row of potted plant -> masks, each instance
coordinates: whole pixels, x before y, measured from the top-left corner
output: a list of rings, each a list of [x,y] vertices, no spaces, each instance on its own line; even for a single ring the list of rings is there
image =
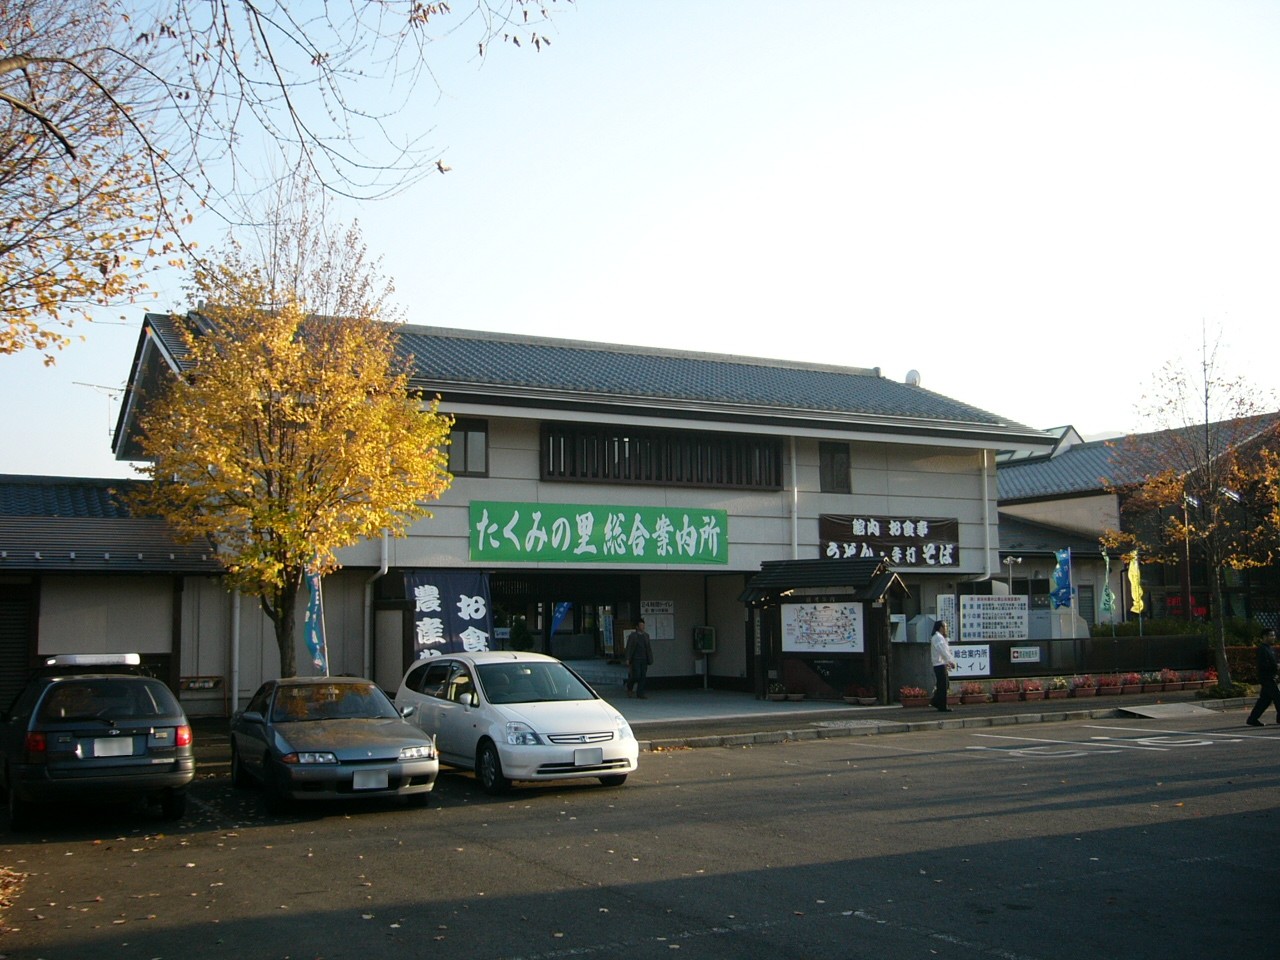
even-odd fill
[[[1118,673],[1037,679],[998,679],[990,682],[989,687],[977,681],[964,681],[959,686],[959,693],[949,696],[949,702],[966,704],[1023,700],[1055,699],[1059,698],[1158,692],[1207,687],[1217,683],[1216,671],[1178,671],[1167,669],[1143,673]],[[905,686],[899,689],[899,700],[906,706],[923,705],[929,701],[930,693],[919,687]]]

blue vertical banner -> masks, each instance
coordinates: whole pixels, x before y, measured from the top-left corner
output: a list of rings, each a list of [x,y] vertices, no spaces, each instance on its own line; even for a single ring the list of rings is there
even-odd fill
[[[488,576],[484,572],[416,570],[405,573],[406,594],[413,603],[414,623],[413,656],[417,659],[449,653],[482,651],[490,649],[490,640],[493,630]]]
[[[1060,549],[1055,551],[1055,555],[1057,563],[1052,575],[1052,587],[1050,593],[1052,608],[1070,607],[1072,602],[1071,567],[1071,556],[1070,549]]]
[[[571,602],[558,602],[554,608],[550,634],[554,635],[563,621],[572,611],[573,606]]]
[[[304,618],[304,636],[307,646],[311,653],[313,665],[323,676],[328,676],[327,657],[327,644],[324,621],[321,582],[320,573],[313,571],[308,571],[305,576],[308,590],[308,601]]]

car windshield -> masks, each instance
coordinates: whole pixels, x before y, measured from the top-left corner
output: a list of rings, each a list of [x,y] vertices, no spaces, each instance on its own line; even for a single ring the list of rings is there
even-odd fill
[[[284,685],[277,689],[270,717],[273,723],[341,719],[388,719],[400,716],[384,693],[374,683],[309,683],[298,685]]]
[[[92,719],[107,721],[130,718],[153,718],[178,715],[181,711],[172,695],[162,683],[129,678],[94,677],[85,679],[63,680],[51,686],[39,709],[39,720],[46,722],[80,721]]]
[[[559,662],[516,661],[479,665],[478,670],[480,682],[486,696],[491,703],[500,704],[548,701],[573,701],[595,699],[595,694],[575,674]]]

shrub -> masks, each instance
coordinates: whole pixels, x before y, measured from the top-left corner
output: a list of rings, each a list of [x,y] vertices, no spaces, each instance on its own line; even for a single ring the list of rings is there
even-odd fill
[[[1018,691],[1017,681],[1012,679],[1001,679],[993,682],[991,690],[995,693],[1013,693]]]
[[[1096,680],[1090,675],[1082,675],[1072,678],[1072,688],[1091,688],[1096,686]]]
[[[922,688],[914,686],[904,686],[899,689],[899,699],[915,699],[926,698],[930,695]]]
[[[1121,675],[1122,685],[1128,686],[1139,685],[1142,683],[1142,679],[1141,674],[1134,672],[1129,672]]]
[[[1105,674],[1097,677],[1096,683],[1098,687],[1114,687],[1122,685],[1120,676],[1116,674]]]
[[[973,681],[965,681],[960,686],[960,692],[962,696],[972,696],[983,695],[985,692],[981,684]]]
[[[1039,692],[1043,690],[1043,687],[1041,681],[1034,679],[1029,679],[1021,681],[1021,690],[1024,692]]]
[[[1054,690],[1068,690],[1070,685],[1067,678],[1059,676],[1051,679],[1049,689]]]

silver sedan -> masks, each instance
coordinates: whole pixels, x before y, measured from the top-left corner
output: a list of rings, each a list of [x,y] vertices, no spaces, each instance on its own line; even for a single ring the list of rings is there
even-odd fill
[[[269,812],[282,812],[292,800],[400,796],[424,805],[439,773],[434,739],[408,722],[373,682],[356,678],[295,677],[269,681],[262,685],[243,711],[234,714],[231,724],[232,783],[244,787],[251,779],[262,783]]]

